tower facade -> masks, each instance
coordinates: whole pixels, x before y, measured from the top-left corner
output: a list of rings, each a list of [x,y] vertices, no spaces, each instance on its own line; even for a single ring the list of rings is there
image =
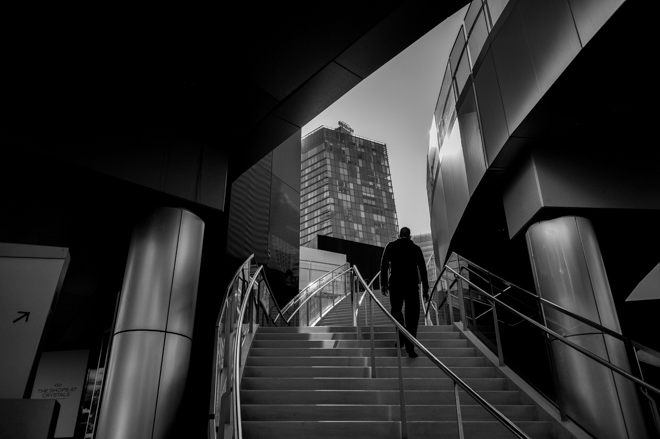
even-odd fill
[[[342,121],[337,128],[320,127],[302,139],[301,190],[301,224],[300,246],[316,248],[316,235],[324,235],[384,247],[398,232],[398,223],[389,166],[386,144],[354,135],[354,130]]]

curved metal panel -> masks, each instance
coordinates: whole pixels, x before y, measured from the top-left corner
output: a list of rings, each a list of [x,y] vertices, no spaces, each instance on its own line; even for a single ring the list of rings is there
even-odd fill
[[[519,3],[520,11],[524,25],[525,33],[539,88],[544,95],[547,91],[581,50],[581,46],[569,6],[566,2],[550,1],[524,1]]]
[[[527,230],[526,237],[537,291],[540,296],[590,320],[604,324],[600,316],[605,316],[608,327],[617,330],[616,311],[611,296],[608,282],[593,228],[585,218],[564,217],[535,224]],[[635,388],[609,370],[568,346],[555,341],[552,345],[558,380],[560,403],[565,412],[597,437],[605,439],[638,438],[648,437]],[[545,306],[544,312],[549,325],[555,325],[575,343],[597,355],[629,371],[624,345],[599,334],[594,334],[593,329]]]
[[[625,1],[623,0],[569,0],[570,7],[581,42],[584,47],[600,29],[603,25]]]
[[[174,269],[167,324],[167,331],[185,335],[192,339],[196,301],[199,279],[204,231],[204,223],[200,218],[188,211],[182,211],[178,243],[176,251],[176,261]]]
[[[489,50],[483,61],[475,78],[475,85],[476,97],[479,107],[480,124],[483,134],[485,146],[485,150],[488,166],[492,165],[498,154],[509,137],[509,132],[506,119],[496,71],[491,49]]]
[[[513,133],[533,108],[542,96],[537,79],[536,74],[525,31],[525,27],[520,11],[520,1],[506,20],[491,47],[503,104],[507,124],[509,132]]]
[[[169,306],[181,215],[181,210],[170,208],[160,208],[135,227],[131,240],[117,317],[115,332],[140,329],[165,330]]]
[[[158,402],[155,415],[154,428],[152,439],[168,438],[178,414],[183,398],[189,366],[189,361],[192,344],[191,340],[176,334],[167,333],[165,337],[165,342],[158,394]]]
[[[158,395],[158,389],[165,333],[150,331],[131,331],[115,335],[108,367],[108,375],[103,396],[96,439],[151,438]]]

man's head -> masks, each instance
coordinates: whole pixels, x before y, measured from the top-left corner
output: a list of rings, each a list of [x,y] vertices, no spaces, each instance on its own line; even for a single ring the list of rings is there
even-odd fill
[[[405,238],[410,239],[411,235],[411,232],[409,228],[407,227],[402,227],[400,230],[399,237],[401,238]]]

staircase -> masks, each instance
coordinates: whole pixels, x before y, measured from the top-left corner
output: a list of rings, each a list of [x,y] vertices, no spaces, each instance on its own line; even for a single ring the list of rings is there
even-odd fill
[[[390,326],[375,326],[377,378],[371,378],[370,328],[364,326],[361,340],[357,340],[356,328],[348,326],[329,326],[272,328],[262,327],[258,329],[248,354],[241,384],[241,401],[243,436],[247,439],[309,438],[318,439],[400,438],[399,389],[394,327]],[[435,355],[500,411],[534,439],[554,439],[552,423],[539,420],[535,406],[525,404],[520,393],[509,387],[507,380],[451,326],[419,326],[418,339]],[[458,438],[453,382],[424,356],[414,359],[402,356],[409,439]],[[509,438],[513,436],[464,392],[459,391],[466,438]]]

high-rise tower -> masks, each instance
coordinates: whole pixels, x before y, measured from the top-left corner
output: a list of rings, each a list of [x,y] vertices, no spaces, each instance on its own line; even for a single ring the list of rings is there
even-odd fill
[[[398,234],[398,225],[386,144],[353,135],[354,130],[340,120],[338,128],[320,127],[302,139],[301,208],[301,246],[316,248],[316,236],[320,234],[383,247]]]

